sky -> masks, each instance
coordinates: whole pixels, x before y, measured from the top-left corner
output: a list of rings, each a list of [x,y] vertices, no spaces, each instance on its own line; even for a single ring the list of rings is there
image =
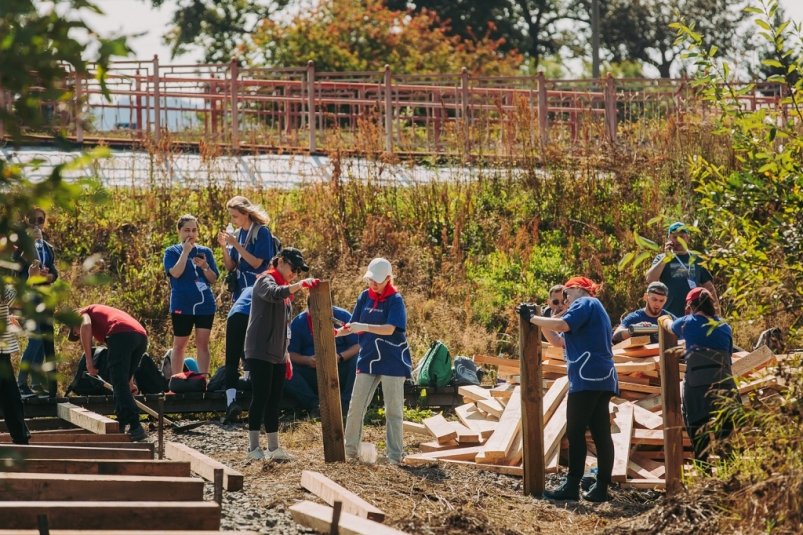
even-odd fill
[[[165,0],[160,9],[152,8],[150,0],[97,0],[97,4],[105,11],[105,16],[87,16],[90,25],[104,34],[115,32],[128,35],[137,34],[143,35],[130,38],[129,43],[134,52],[134,59],[144,60],[153,58],[154,54],[159,54],[161,64],[171,63],[169,47],[162,43],[162,36],[169,26],[172,15],[178,3],[177,0]],[[780,4],[793,21],[803,22],[803,0],[780,0]],[[196,50],[177,58],[180,63],[198,63],[202,57],[201,51]]]

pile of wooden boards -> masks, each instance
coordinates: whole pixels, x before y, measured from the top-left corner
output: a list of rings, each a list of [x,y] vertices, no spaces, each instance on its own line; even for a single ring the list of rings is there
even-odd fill
[[[170,460],[154,460],[154,444],[149,442],[132,443],[126,433],[120,433],[117,421],[68,403],[58,404],[59,417],[27,420],[31,434],[30,445],[14,445],[4,426],[0,426],[0,534],[44,532],[48,530],[77,530],[69,533],[106,533],[122,531],[129,533],[159,532],[168,533],[172,530],[192,531],[196,533],[219,533],[221,513],[219,503],[204,501],[204,481],[191,475],[198,468],[190,459]]]
[[[495,357],[477,356],[474,362],[497,367],[498,376],[505,376],[509,381],[491,389],[475,386],[459,387],[458,391],[466,403],[455,408],[456,421],[448,421],[440,414],[424,420],[422,424],[404,422],[405,431],[418,434],[422,437],[420,452],[406,457],[404,463],[415,466],[436,462],[470,465],[480,469],[515,475],[522,475],[521,398],[518,384],[519,360]],[[637,337],[625,341],[614,349],[614,361],[618,372],[622,394],[611,402],[612,431],[615,453],[613,479],[623,485],[642,488],[659,488],[665,486],[664,445],[660,376],[658,370],[658,346],[649,342],[649,337]],[[543,364],[544,390],[543,405],[544,461],[547,472],[556,471],[560,457],[566,458],[566,410],[568,383],[562,350],[549,346],[543,348]],[[734,355],[733,371],[740,379],[740,393],[778,384],[773,374],[763,375],[761,370],[776,359],[766,345],[748,354]],[[587,465],[596,465],[593,443],[589,434]],[[691,458],[690,443],[684,435],[684,458]]]

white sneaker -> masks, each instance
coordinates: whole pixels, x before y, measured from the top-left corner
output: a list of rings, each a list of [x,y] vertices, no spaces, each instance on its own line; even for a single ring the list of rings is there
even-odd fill
[[[267,453],[267,459],[271,461],[282,462],[288,462],[294,460],[294,457],[289,454],[284,450],[280,447],[276,449]]]
[[[261,448],[257,447],[256,449],[252,450],[249,451],[247,455],[247,460],[261,460],[265,459],[265,454],[263,450]]]

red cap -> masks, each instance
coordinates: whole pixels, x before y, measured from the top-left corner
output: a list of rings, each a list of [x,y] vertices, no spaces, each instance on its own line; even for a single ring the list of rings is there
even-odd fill
[[[590,295],[595,296],[600,286],[587,277],[576,276],[569,279],[564,285],[565,288],[580,288],[588,292]]]
[[[691,302],[699,299],[703,296],[706,296],[711,299],[711,295],[709,291],[702,287],[696,287],[688,292],[686,299],[687,304]]]

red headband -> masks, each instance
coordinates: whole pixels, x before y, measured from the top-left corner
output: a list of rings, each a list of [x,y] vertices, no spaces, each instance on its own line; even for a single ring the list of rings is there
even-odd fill
[[[686,299],[687,304],[699,299],[704,296],[708,297],[710,300],[711,296],[709,291],[702,287],[696,287],[688,292]]]
[[[580,288],[588,292],[590,295],[595,296],[601,285],[596,284],[590,279],[586,277],[577,276],[569,279],[564,285],[565,288]]]

